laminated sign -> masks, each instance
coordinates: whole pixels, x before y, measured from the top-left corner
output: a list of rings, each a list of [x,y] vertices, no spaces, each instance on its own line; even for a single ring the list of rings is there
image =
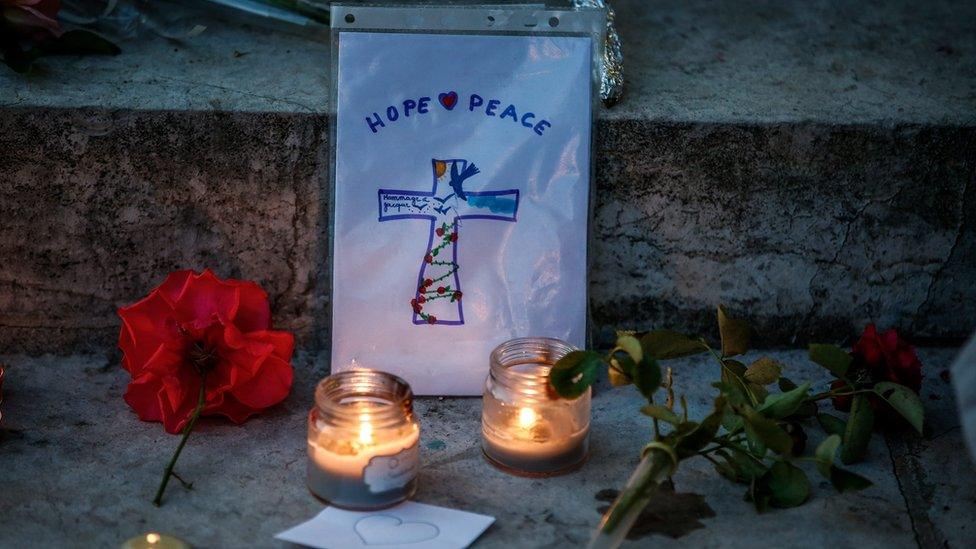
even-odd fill
[[[332,324],[332,371],[363,367],[387,371],[405,378],[418,394],[472,395],[482,393],[492,348],[508,339],[526,336],[552,336],[582,347],[587,327],[587,231],[589,212],[595,35],[588,30],[602,28],[602,14],[546,11],[340,7],[333,7],[335,84]],[[397,28],[396,21],[449,21],[458,13],[459,29]],[[529,14],[544,31],[527,31],[521,15]],[[521,32],[487,33],[486,25],[517,28]]]

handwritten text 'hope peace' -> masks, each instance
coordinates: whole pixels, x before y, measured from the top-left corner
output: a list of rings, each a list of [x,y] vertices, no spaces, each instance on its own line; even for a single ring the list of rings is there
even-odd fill
[[[519,112],[515,105],[510,103],[506,108],[499,110],[503,101],[496,99],[486,99],[477,94],[471,94],[468,99],[467,106],[469,112],[478,112],[490,117],[497,117],[501,120],[509,118],[515,123],[523,127],[528,128],[538,135],[543,135],[545,129],[551,126],[549,120],[538,118],[533,112]],[[432,98],[426,96],[415,99],[406,99],[400,104],[387,106],[384,116],[377,112],[373,112],[371,116],[364,117],[366,124],[373,133],[377,133],[389,123],[394,123],[402,119],[428,114],[431,108]],[[458,104],[459,97],[456,92],[452,91],[439,94],[437,101],[444,110],[453,111]]]

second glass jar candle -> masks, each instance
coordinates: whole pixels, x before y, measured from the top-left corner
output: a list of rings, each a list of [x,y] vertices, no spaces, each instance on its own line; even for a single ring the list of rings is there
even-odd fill
[[[308,485],[313,494],[335,506],[357,510],[369,510],[391,506],[411,497],[415,491],[420,464],[419,457],[420,426],[412,407],[413,394],[408,384],[400,378],[388,373],[372,370],[351,370],[329,376],[320,382],[315,391],[315,407],[310,411],[308,427]]]
[[[549,338],[520,338],[501,344],[491,353],[489,374],[484,391],[482,421],[483,451],[488,461],[509,473],[526,476],[548,476],[568,472],[580,466],[588,456],[591,393],[589,389],[581,396],[573,400],[558,398],[548,386],[548,372],[556,362],[575,348],[561,340]]]

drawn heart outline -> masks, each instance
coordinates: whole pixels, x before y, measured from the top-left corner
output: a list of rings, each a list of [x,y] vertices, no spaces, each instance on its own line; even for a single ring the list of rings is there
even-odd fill
[[[453,110],[457,103],[458,95],[455,91],[451,91],[446,93],[441,93],[438,95],[438,99],[441,104],[445,109],[449,110]]]
[[[365,545],[412,544],[431,540],[439,537],[440,531],[436,525],[426,522],[407,522],[397,516],[378,514],[361,518],[354,524],[354,529]]]

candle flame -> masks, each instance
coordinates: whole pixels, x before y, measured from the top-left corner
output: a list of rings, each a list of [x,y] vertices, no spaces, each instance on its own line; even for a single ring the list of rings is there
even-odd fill
[[[360,415],[360,420],[359,441],[363,444],[373,444],[373,429],[370,420],[370,415],[365,413]]]
[[[537,420],[537,414],[532,408],[522,408],[519,410],[518,421],[519,427],[526,429],[533,427]]]
[[[156,544],[160,541],[161,537],[158,533],[150,533],[146,535],[146,541],[150,544]]]

